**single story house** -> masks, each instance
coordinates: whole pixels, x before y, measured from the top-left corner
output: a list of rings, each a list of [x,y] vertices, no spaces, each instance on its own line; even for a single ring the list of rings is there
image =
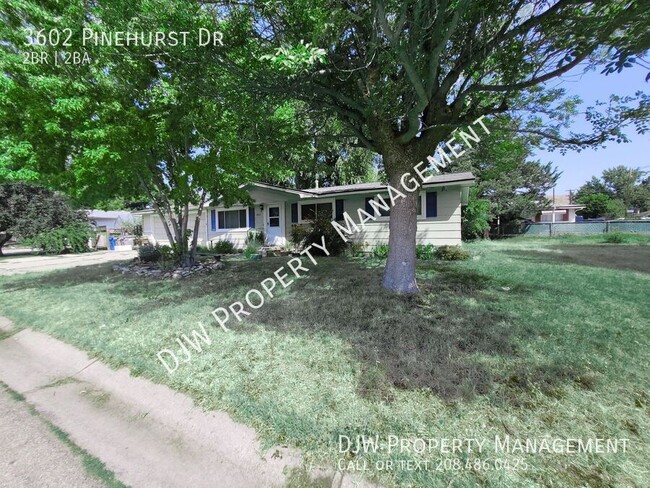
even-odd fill
[[[568,204],[566,205],[556,205],[555,207],[542,210],[535,217],[534,221],[536,222],[545,223],[576,222],[576,212],[585,208],[585,206],[581,205]]]
[[[92,210],[85,210],[90,223],[97,227],[106,227],[107,231],[120,230],[124,223],[133,223],[134,220],[132,214],[128,211],[107,211],[94,209]]]
[[[227,208],[214,201],[204,207],[198,244],[206,245],[221,240],[229,240],[238,248],[244,248],[247,235],[250,231],[263,231],[268,245],[283,246],[290,242],[292,226],[307,224],[316,213],[341,222],[345,211],[358,224],[357,209],[364,209],[374,215],[370,200],[378,201],[377,195],[383,196],[389,203],[385,184],[378,182],[306,189],[302,190],[290,189],[264,183],[253,182],[243,186],[256,204],[252,206],[236,205]],[[429,176],[421,182],[419,193],[417,242],[422,244],[445,245],[461,245],[461,205],[467,204],[469,188],[474,182],[474,176],[468,172]],[[365,243],[369,249],[380,243],[387,243],[389,231],[389,212],[382,211],[375,221],[368,222],[357,232],[350,236],[350,240]],[[163,224],[153,208],[134,212],[133,215],[142,219],[143,235],[153,243],[168,244]],[[196,209],[190,209],[189,228],[193,226]],[[396,188],[404,193],[404,188]]]

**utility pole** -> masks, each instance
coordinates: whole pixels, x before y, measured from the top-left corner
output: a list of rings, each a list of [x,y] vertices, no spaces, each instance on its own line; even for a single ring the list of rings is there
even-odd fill
[[[571,189],[570,189],[566,191],[570,192],[569,193],[569,204],[574,204],[574,197],[573,195],[575,190]]]
[[[555,201],[555,187],[553,187],[552,200],[553,200],[552,213],[552,224],[556,223],[555,222],[555,208],[556,210]]]

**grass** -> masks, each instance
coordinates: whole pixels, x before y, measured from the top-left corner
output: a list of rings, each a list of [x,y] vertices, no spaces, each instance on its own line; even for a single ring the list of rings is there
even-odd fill
[[[463,469],[371,470],[361,473],[388,486],[418,487],[523,486],[647,486],[650,387],[647,294],[650,287],[650,238],[633,238],[625,244],[605,244],[598,236],[585,238],[522,238],[467,244],[473,258],[462,263],[422,262],[417,266],[421,295],[411,298],[392,296],[380,289],[381,260],[320,258],[318,265],[241,323],[229,322],[230,332],[215,328],[210,310],[243,299],[247,291],[271,275],[289,258],[267,258],[257,262],[231,261],[225,271],[178,282],[154,281],[111,273],[109,265],[3,278],[0,312],[22,326],[32,326],[80,347],[116,366],[128,366],[131,371],[190,394],[205,409],[222,409],[257,429],[266,445],[286,444],[302,449],[308,464],[366,461],[370,467],[377,461],[461,459]],[[481,454],[339,453],[338,436],[374,435],[434,438],[474,438],[489,441]],[[508,434],[517,438],[629,438],[631,446],[625,454],[535,454],[495,453],[490,440]],[[162,348],[171,348],[179,335],[198,328],[198,321],[206,325],[213,343],[169,376],[154,355]],[[526,462],[528,469],[464,469],[465,461]],[[303,486],[302,474],[291,481]]]

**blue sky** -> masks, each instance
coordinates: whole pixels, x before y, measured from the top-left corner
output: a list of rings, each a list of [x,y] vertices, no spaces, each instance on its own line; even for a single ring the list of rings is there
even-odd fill
[[[631,142],[620,144],[612,142],[601,149],[585,149],[579,152],[569,150],[564,156],[558,151],[553,152],[540,150],[536,151],[535,157],[543,163],[551,162],[563,172],[556,187],[557,194],[567,194],[569,189],[577,189],[594,175],[600,176],[604,170],[621,164],[632,167],[645,167],[644,171],[650,171],[650,137],[648,133],[640,135],[631,129],[626,132]],[[648,71],[635,65],[633,68],[626,69],[621,73],[616,73],[605,76],[596,71],[581,75],[570,75],[554,81],[548,86],[559,86],[566,89],[568,95],[578,95],[583,101],[582,109],[599,100],[607,100],[610,94],[624,95],[632,95],[639,90],[647,93],[650,88],[650,82],[644,82]],[[570,131],[580,133],[589,131],[590,127],[584,120],[577,118]]]

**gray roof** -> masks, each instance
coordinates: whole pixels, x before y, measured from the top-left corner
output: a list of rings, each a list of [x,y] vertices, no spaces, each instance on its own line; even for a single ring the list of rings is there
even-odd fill
[[[320,195],[349,192],[378,191],[386,188],[387,184],[380,182],[373,182],[369,183],[365,183],[306,189],[302,191]],[[429,176],[423,181],[423,185],[439,185],[447,183],[473,182],[475,178],[471,172],[464,172],[460,173],[453,173]]]
[[[120,219],[123,221],[127,221],[132,220],[132,214],[128,211],[107,211],[101,210],[94,209],[90,210],[86,210],[89,219],[98,219],[96,218],[105,219]]]

